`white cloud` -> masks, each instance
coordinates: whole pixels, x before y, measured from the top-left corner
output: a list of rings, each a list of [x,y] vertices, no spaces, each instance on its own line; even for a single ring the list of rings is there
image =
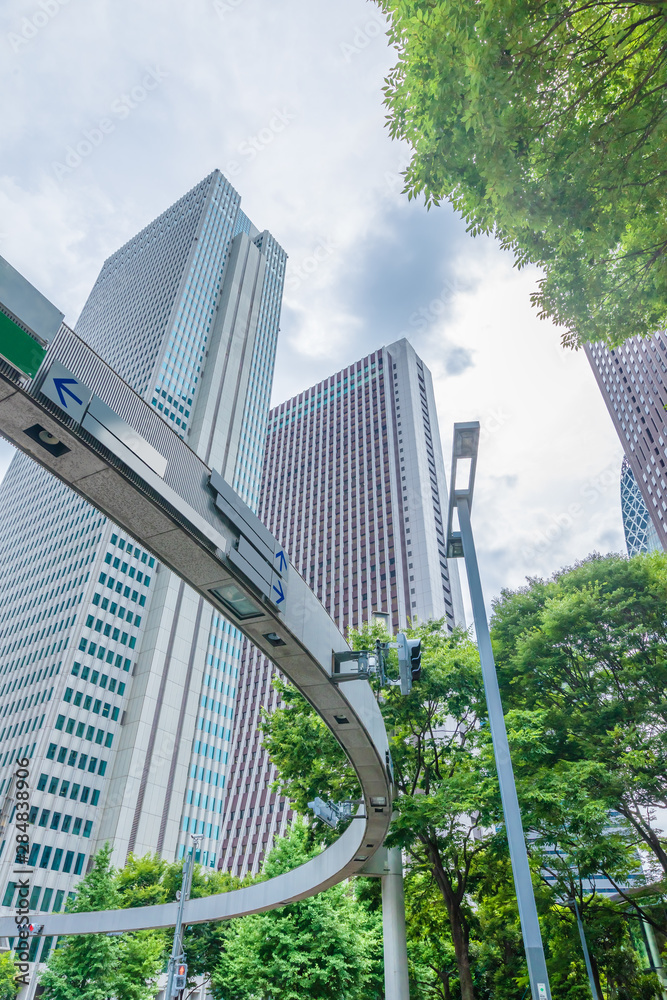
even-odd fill
[[[250,218],[276,235],[291,257],[274,398],[279,401],[406,331],[433,371],[446,456],[454,420],[480,418],[485,428],[473,516],[487,597],[521,583],[526,574],[547,574],[597,548],[622,548],[617,481],[621,450],[584,356],[561,350],[558,331],[538,320],[528,301],[536,273],[514,271],[509,258],[487,240],[471,240],[447,207],[426,214],[399,194],[406,150],[389,139],[380,89],[394,58],[378,28],[378,9],[364,0],[283,0],[280,4],[243,0],[150,3],[146,0],[71,0],[17,53],[7,37],[39,8],[30,2],[14,3],[0,21],[0,78],[5,93],[0,180],[0,250],[75,321],[104,258],[216,166],[228,170]],[[52,165],[106,116],[115,126],[77,168],[57,182]],[[122,118],[113,116],[113,104],[138,85],[151,67],[159,67],[165,79]]]

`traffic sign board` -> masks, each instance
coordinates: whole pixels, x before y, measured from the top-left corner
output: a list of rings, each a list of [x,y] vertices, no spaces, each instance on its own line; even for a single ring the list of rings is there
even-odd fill
[[[285,593],[282,581],[278,580],[273,583],[271,596],[273,601],[276,605],[280,605],[285,599]]]
[[[0,355],[14,367],[24,374],[32,377],[36,374],[46,354],[46,349],[42,346],[4,312],[0,310]]]
[[[93,394],[91,390],[63,365],[55,361],[48,370],[41,388],[41,392],[74,420],[80,423]]]

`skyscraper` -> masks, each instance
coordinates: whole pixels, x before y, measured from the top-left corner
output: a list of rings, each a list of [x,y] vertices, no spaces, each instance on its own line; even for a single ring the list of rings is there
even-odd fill
[[[115,863],[123,863],[127,851],[159,850],[167,856],[182,854],[189,832],[202,832],[201,861],[214,866],[218,856],[221,803],[230,743],[242,635],[116,527],[23,455],[17,455],[0,489],[2,592],[0,623],[0,900],[10,907],[14,894],[9,872],[14,857],[4,838],[12,807],[12,762],[24,753],[32,758],[33,865],[37,868],[30,910],[57,908],[98,847],[108,839],[115,845]],[[252,508],[257,504],[284,277],[285,254],[268,231],[260,232],[241,211],[239,195],[216,170],[105,262],[75,330],[142,395],[209,465],[221,473]]]
[[[447,563],[444,528],[448,497],[431,374],[406,339],[376,351],[270,411],[259,513],[267,527],[285,546],[293,563],[343,631],[371,620],[375,610],[389,612],[394,632],[414,619],[444,618],[450,629],[464,621],[457,562]],[[267,789],[276,774],[261,747],[258,731],[261,709],[275,707],[277,694],[271,689],[272,665],[253,648],[245,646],[240,677],[231,767],[226,788],[221,866],[236,873],[256,871],[275,834],[283,832],[288,815],[286,803]]]
[[[666,467],[667,415],[664,408],[667,404],[667,334],[659,333],[648,339],[634,337],[612,350],[599,343],[585,345],[585,351],[624,449],[626,458],[647,509],[661,547],[667,548],[667,471]]]
[[[622,463],[620,483],[621,511],[627,551],[629,556],[661,549],[660,541],[655,527],[650,517],[649,512],[631,468],[625,456]]]

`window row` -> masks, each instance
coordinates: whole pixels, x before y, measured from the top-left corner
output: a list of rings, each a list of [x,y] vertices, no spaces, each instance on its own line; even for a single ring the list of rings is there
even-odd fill
[[[199,717],[197,727],[199,730],[203,730],[207,733],[211,733],[214,737],[218,737],[229,741],[231,738],[231,732],[229,729],[225,729],[223,725],[214,723],[212,720]]]
[[[86,805],[90,799],[91,806],[97,806],[101,792],[97,789],[92,789],[88,786],[81,787],[79,783],[53,776],[49,779],[48,775],[41,773],[36,790],[43,791],[65,798],[69,797],[73,801],[78,801]],[[81,769],[81,762],[78,767]]]
[[[56,831],[60,828],[63,833],[71,833],[76,836],[82,835],[87,838],[90,837],[93,825],[93,820],[88,820],[84,821],[79,817],[74,818],[70,815],[63,815],[55,810],[52,814],[49,809],[43,809],[39,818],[38,827],[45,828]],[[32,808],[30,822],[34,823],[37,815],[37,807]]]
[[[96,733],[93,725],[87,725],[83,722],[70,718],[66,720],[64,715],[58,715],[55,725],[55,729],[60,731],[64,730],[67,734],[73,734],[81,738],[94,742],[99,745],[103,743],[105,747],[111,748],[113,740],[113,734],[109,732],[105,733],[102,729],[97,729]]]
[[[89,710],[96,714],[100,714],[106,718],[110,717],[112,721],[117,721],[119,716],[120,709],[116,706],[112,708],[111,704],[106,702],[103,705],[101,699],[94,699],[89,695],[85,695],[80,691],[75,691],[71,688],[66,688],[63,697],[64,702],[72,703],[76,707],[82,706],[87,712]]]
[[[111,553],[105,554],[105,563],[111,565],[115,569],[119,569],[123,574],[127,574],[131,579],[136,577],[137,583],[143,583],[147,588],[150,584],[151,578],[147,573],[144,577],[143,571],[137,570],[134,566],[130,566],[127,562],[123,561],[118,557],[113,557]]]
[[[145,606],[146,600],[146,595],[139,595],[138,591],[132,589],[128,586],[124,586],[122,581],[117,581],[105,573],[101,573],[98,580],[99,584],[104,584],[109,588],[119,594],[123,594],[126,599],[129,599],[143,607]],[[151,578],[145,577],[144,586],[148,586]]]
[[[210,769],[206,769],[202,766],[193,765],[190,774],[190,779],[206,782],[204,783],[212,784],[216,787],[224,787],[225,783],[225,775],[215,772]]]
[[[214,797],[202,792],[197,792],[188,788],[186,796],[186,803],[195,805],[209,811],[221,813],[223,808],[223,800],[214,798]]]
[[[59,890],[55,891],[55,898],[53,907],[51,910],[51,900],[53,899],[54,889],[50,888],[45,889],[42,897],[42,886],[33,886],[30,897],[29,906],[31,912],[36,912],[41,895],[41,905],[39,908],[41,912],[60,912],[62,908],[65,895],[65,890]],[[2,905],[10,907],[12,904],[15,892],[17,887],[17,883],[9,881],[7,885],[3,898]],[[75,893],[68,893],[69,898],[74,899]]]
[[[45,846],[40,857],[41,845],[36,843],[32,846],[27,866],[45,869],[50,867],[52,871],[72,872],[72,866],[74,862],[75,852],[58,848],[54,850],[51,846]],[[78,852],[74,866],[73,874],[78,875],[82,874],[85,854]]]
[[[123,632],[117,627],[113,627],[110,623],[105,624],[99,619],[95,620],[93,615],[88,615],[86,622],[86,627],[93,628],[96,632],[103,633],[105,637],[109,637],[113,641],[120,641],[121,644],[127,645],[131,648],[135,648],[136,644],[136,637],[130,636],[127,632]]]
[[[117,615],[121,620],[125,619],[128,625],[133,624],[138,627],[141,623],[141,617],[135,614],[114,602],[110,602],[108,598],[104,598],[97,592],[92,599],[93,606],[101,606],[102,610],[110,610],[111,615]],[[92,627],[95,620],[93,615],[89,615],[86,622],[86,627]],[[98,619],[94,629],[99,632],[104,624]],[[104,634],[108,637],[110,625],[105,627]]]
[[[135,558],[140,559],[143,564],[147,563],[151,569],[155,566],[155,559],[144,552],[137,546],[125,541],[122,537],[120,539],[114,532],[111,536],[110,541],[112,545],[117,545],[120,550],[125,550],[127,555],[134,555]]]
[[[219,701],[215,701],[212,697],[202,696],[201,703],[201,707],[215,712],[231,719],[233,718],[233,707],[224,705]]]
[[[214,826],[209,822],[208,824],[203,820],[190,819],[189,817],[183,817],[182,831],[194,834],[204,834],[208,838],[218,840],[220,833],[220,828],[218,825]]]
[[[90,684],[97,684],[104,689],[108,687],[109,692],[113,693],[116,692],[120,697],[124,694],[126,687],[125,683],[112,678],[105,674],[100,674],[98,670],[92,669],[88,666],[81,666],[80,662],[74,661],[71,672],[75,676],[81,676],[81,679],[85,681],[90,677]]]
[[[67,757],[67,764],[72,767],[76,766],[78,761],[78,769],[85,770],[87,765],[88,772],[93,773],[97,772],[100,776],[104,776],[107,766],[107,760],[98,760],[98,758],[87,754],[51,743],[48,748],[46,755],[46,759],[55,760],[59,763],[65,763]],[[40,781],[45,777],[41,774]]]
[[[205,757],[209,757],[213,760],[220,762],[227,763],[228,757],[228,751],[223,752],[221,748],[217,748],[208,744],[197,740],[194,744],[193,750],[195,754],[201,755]]]
[[[116,667],[121,668],[125,671],[129,671],[131,666],[131,659],[125,658],[120,654],[115,654],[113,650],[109,650],[93,641],[89,641],[83,638],[80,641],[78,649],[82,652],[86,652],[91,656],[96,656],[97,659],[102,660],[109,664],[113,663]]]

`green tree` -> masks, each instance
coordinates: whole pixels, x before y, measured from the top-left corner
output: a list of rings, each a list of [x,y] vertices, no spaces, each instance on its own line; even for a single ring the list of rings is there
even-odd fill
[[[377,962],[372,961],[372,952],[381,951],[381,938],[378,932],[378,918],[372,919],[367,910],[356,903],[350,885],[339,884],[318,895],[263,914],[256,914],[226,924],[226,949],[213,976],[214,996],[231,1000],[294,1000],[306,997],[316,1000],[369,1000],[381,994]],[[298,823],[289,836],[278,843],[266,860],[262,877],[269,878],[290,870],[309,859],[317,851],[309,842],[308,829]]]
[[[448,916],[439,891],[431,875],[421,871],[409,871],[404,879],[404,883],[410,983],[410,996],[416,1000],[453,1000],[458,994],[458,974],[456,958],[451,938]]]
[[[153,1000],[157,991],[157,983],[165,963],[165,939],[163,931],[146,930],[120,936],[117,957],[118,966],[112,993],[113,1000]]]
[[[170,862],[153,853],[138,857],[130,854],[124,867],[117,873],[117,883],[121,899],[121,905],[130,907],[158,904],[174,900],[182,882],[183,861]],[[192,983],[200,976],[208,983],[225,946],[226,926],[223,922],[196,924],[185,928],[184,949],[187,956],[189,979]],[[203,867],[194,863],[190,897],[197,898],[231,890],[247,883],[229,874]],[[140,936],[136,934],[137,942],[134,953],[140,959],[143,953],[153,956],[156,963],[165,961],[172,948],[173,934],[171,930],[145,933],[156,936],[146,942],[146,951],[142,953]],[[136,978],[141,979],[140,971]]]
[[[61,938],[40,978],[45,1000],[151,1000],[155,994],[157,981],[164,965],[166,941],[164,932],[148,930],[111,937],[103,934],[79,935]],[[118,873],[111,863],[112,847],[107,843],[95,856],[93,868],[77,885],[75,900],[67,906],[70,913],[119,908],[128,905],[146,905],[162,901],[157,894],[144,894],[147,887],[147,877],[136,888],[136,898],[131,900],[133,876],[138,883],[137,872],[154,871],[156,859],[149,855],[146,859],[129,859],[128,872]]]
[[[16,980],[17,972],[18,972],[13,954],[9,952],[0,953],[0,1000],[14,1000],[18,993],[20,988]]]
[[[423,641],[423,676],[408,697],[402,697],[396,687],[386,687],[381,694],[382,711],[389,734],[397,795],[393,804],[396,814],[386,843],[404,849],[411,871],[425,873],[436,888],[446,910],[462,1000],[472,1000],[476,995],[470,961],[471,898],[478,872],[498,835],[491,832],[500,820],[500,800],[487,727],[481,725],[485,720],[486,710],[477,650],[465,635],[449,635],[442,622],[431,622],[409,632]],[[341,790],[351,788],[354,778],[333,738],[326,738],[314,752],[312,742],[319,732],[313,710],[294,692],[287,705],[265,721],[265,745],[278,769],[283,789],[303,812],[311,795],[335,801]],[[355,647],[374,649],[375,639],[382,636],[377,625],[351,634]],[[310,760],[320,752],[315,765]]]
[[[406,172],[406,190],[411,198],[423,194],[429,207],[448,199],[465,218],[472,234],[491,233],[514,252],[517,264],[537,263],[545,273],[533,298],[540,314],[565,327],[564,342],[572,345],[600,339],[612,345],[636,334],[650,335],[667,324],[667,100],[667,10],[660,0],[397,0],[375,0],[389,19],[389,38],[398,51],[398,62],[387,78],[385,92],[391,135],[410,143],[413,158]]]
[[[518,772],[528,798],[535,778],[545,796],[542,804],[533,799],[532,822],[552,837],[559,825],[563,836],[590,838],[584,824],[603,825],[606,810],[614,809],[623,817],[632,842],[652,852],[655,877],[667,875],[667,847],[655,822],[654,807],[667,804],[667,555],[655,553],[627,560],[618,556],[592,557],[548,581],[533,580],[521,590],[504,592],[493,608],[492,634],[506,707],[514,707],[515,746],[523,731],[536,730],[530,737],[535,754],[522,753]],[[579,808],[565,815],[561,804],[577,801]]]
[[[112,994],[116,982],[120,944],[119,939],[101,934],[69,936],[59,940],[58,946],[49,958],[46,969],[40,977],[44,1000],[107,1000]],[[93,869],[78,883],[76,898],[68,907],[69,912],[83,912],[116,908],[121,903],[115,881],[115,872],[111,864],[111,848],[108,844],[96,855]]]

